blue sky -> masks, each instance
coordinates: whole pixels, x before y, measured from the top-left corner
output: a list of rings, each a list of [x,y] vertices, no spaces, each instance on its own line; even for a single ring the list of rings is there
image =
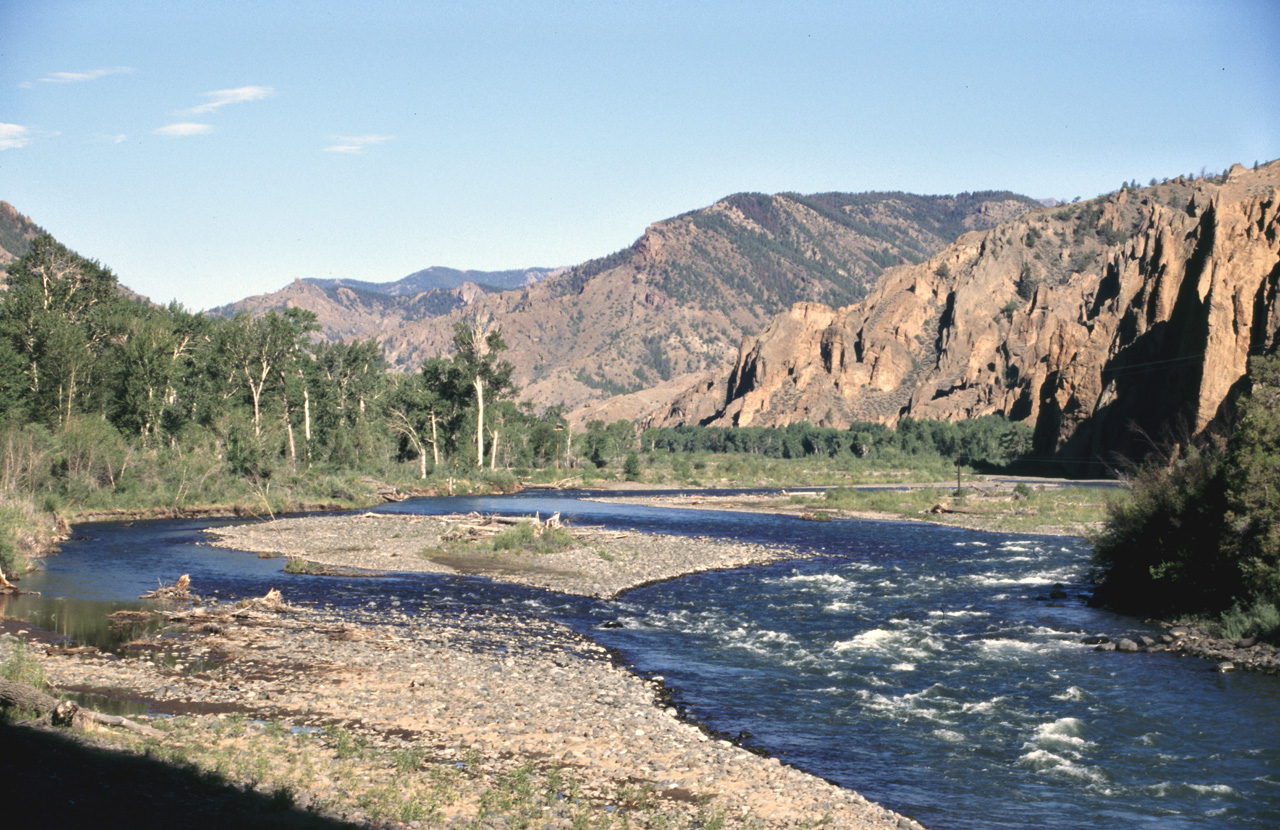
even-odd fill
[[[10,0],[0,6],[0,195],[75,250],[111,266],[125,284],[156,300],[201,309],[279,288],[295,277],[344,277],[386,282],[431,265],[484,269],[574,264],[630,245],[651,222],[704,206],[734,192],[903,190],[922,194],[1005,188],[1040,198],[1092,197],[1122,184],[1280,157],[1280,2],[1015,3],[699,2],[175,2]]]

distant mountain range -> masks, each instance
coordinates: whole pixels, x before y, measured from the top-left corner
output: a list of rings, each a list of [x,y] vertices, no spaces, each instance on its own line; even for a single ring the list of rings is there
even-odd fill
[[[955,420],[996,413],[1034,425],[1036,453],[1077,473],[1099,473],[1111,457],[1138,457],[1153,445],[1189,438],[1229,419],[1250,355],[1276,350],[1280,336],[1280,161],[1249,170],[1238,165],[1219,177],[1180,177],[1145,188],[1131,187],[1085,202],[1047,206],[1007,191],[924,197],[901,193],[737,195],[649,226],[633,246],[569,268],[481,272],[433,267],[385,284],[345,280],[306,280],[213,311],[219,315],[298,306],[316,311],[326,338],[379,340],[394,367],[414,371],[426,358],[449,353],[455,322],[503,330],[521,397],[539,406],[563,405],[573,421],[628,419],[644,424],[781,425],[801,421],[839,427],[860,419],[894,423],[904,416]],[[41,229],[6,203],[0,203],[0,265],[21,254]]]
[[[355,290],[389,295],[397,297],[412,296],[437,289],[447,290],[459,288],[468,282],[490,291],[513,289],[538,282],[550,275],[566,269],[534,268],[498,271],[459,270],[445,267],[435,266],[415,272],[394,282],[378,283],[346,279],[305,278],[304,281],[325,289],[343,287]]]
[[[302,279],[273,294],[256,296],[214,311],[221,314],[295,306],[315,310],[328,338],[378,338],[393,365],[410,371],[427,358],[448,352],[456,320],[503,328],[518,385],[535,404],[580,407],[618,394],[668,385],[692,374],[732,363],[743,335],[756,332],[774,315],[801,300],[843,305],[861,298],[886,267],[924,260],[966,230],[988,228],[1040,206],[1033,200],[1007,191],[921,197],[905,193],[735,194],[708,207],[652,224],[633,246],[571,268],[485,273],[430,269],[390,284]],[[501,279],[522,281],[519,288],[499,290]]]

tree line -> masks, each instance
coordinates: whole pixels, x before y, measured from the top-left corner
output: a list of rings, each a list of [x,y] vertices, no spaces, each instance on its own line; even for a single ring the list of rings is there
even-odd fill
[[[781,427],[739,427],[727,428],[692,426],[647,429],[639,437],[642,448],[650,452],[685,452],[740,453],[787,459],[819,455],[832,458],[848,454],[868,460],[891,462],[903,457],[936,456],[951,459],[962,459],[965,464],[1005,467],[1031,451],[1033,429],[1026,424],[1008,421],[1003,415],[990,415],[959,422],[938,421],[905,417],[893,428],[875,422],[855,422],[846,429],[816,427],[804,422]]]
[[[413,462],[421,478],[437,467],[456,471],[543,466],[556,462],[557,433],[566,425],[558,409],[537,415],[514,401],[510,364],[499,359],[505,347],[501,333],[459,323],[455,332],[453,356],[430,359],[419,373],[391,373],[376,340],[347,343],[319,340],[315,313],[295,308],[223,319],[190,312],[177,304],[160,307],[124,294],[110,269],[77,255],[47,235],[41,237],[10,267],[8,288],[0,296],[0,424],[8,438],[3,484],[7,490],[40,489],[22,484],[13,447],[36,440],[51,448],[53,468],[78,464],[64,456],[71,435],[89,432],[124,455],[150,452],[158,458],[193,452],[211,454],[233,474],[258,483],[321,468],[386,472],[389,465]],[[56,490],[56,483],[33,471],[26,479]],[[120,459],[110,472],[93,473],[115,487]]]

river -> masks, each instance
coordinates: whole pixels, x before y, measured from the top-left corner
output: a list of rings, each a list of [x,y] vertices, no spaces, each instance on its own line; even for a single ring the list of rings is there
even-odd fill
[[[1086,634],[1131,635],[1154,632],[1139,621],[1088,608],[1084,602],[1088,547],[1077,539],[977,532],[917,523],[856,521],[808,522],[766,514],[656,508],[585,499],[586,493],[525,493],[518,496],[416,499],[378,509],[398,513],[559,513],[572,523],[788,545],[813,553],[812,558],[732,571],[700,574],[632,591],[616,602],[600,602],[464,577],[414,575],[351,579],[282,575],[282,561],[204,546],[201,531],[209,521],[170,521],[76,526],[74,539],[23,585],[46,599],[6,607],[50,627],[91,640],[94,618],[185,572],[199,592],[232,599],[282,587],[288,600],[344,607],[414,609],[422,605],[514,608],[562,621],[618,652],[640,673],[662,675],[682,706],[708,725],[915,818],[934,830],[991,828],[1280,827],[1280,677],[1214,672],[1205,661],[1174,656],[1101,653],[1079,642]],[[1066,591],[1066,600],[1044,600],[1055,587]]]

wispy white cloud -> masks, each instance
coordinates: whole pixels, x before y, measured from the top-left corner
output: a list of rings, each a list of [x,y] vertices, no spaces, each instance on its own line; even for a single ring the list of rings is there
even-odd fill
[[[128,138],[127,134],[100,134],[95,137],[96,141],[104,143],[117,144],[125,142]]]
[[[103,67],[80,72],[52,72],[38,80],[44,83],[76,83],[90,81],[111,75],[132,73],[134,69],[130,67]]]
[[[33,139],[33,133],[29,128],[21,125],[0,122],[0,150],[18,149],[27,145]]]
[[[156,134],[168,137],[184,137],[211,133],[213,129],[212,125],[207,124],[188,122],[179,122],[160,127],[153,131]]]
[[[207,102],[186,111],[192,114],[199,114],[211,112],[229,104],[255,101],[266,98],[274,94],[273,88],[268,86],[246,86],[230,89],[218,90],[206,93]]]
[[[331,139],[337,143],[323,148],[324,152],[355,154],[361,153],[368,147],[384,143],[393,139],[393,136],[369,134],[356,136],[335,136]]]

